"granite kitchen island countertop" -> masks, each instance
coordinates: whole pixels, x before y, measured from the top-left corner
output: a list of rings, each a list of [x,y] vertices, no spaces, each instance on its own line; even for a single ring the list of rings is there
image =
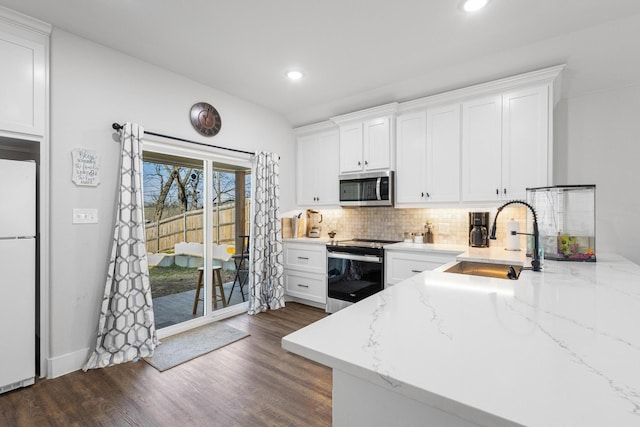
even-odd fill
[[[462,422],[454,425],[600,426],[640,426],[640,266],[616,255],[599,254],[597,263],[545,261],[543,272],[523,271],[518,280],[497,279],[433,271],[425,271],[283,338],[282,345],[286,349],[334,369],[334,425],[339,426],[343,411],[335,395],[344,382],[336,380],[338,374],[386,393],[433,409]]]

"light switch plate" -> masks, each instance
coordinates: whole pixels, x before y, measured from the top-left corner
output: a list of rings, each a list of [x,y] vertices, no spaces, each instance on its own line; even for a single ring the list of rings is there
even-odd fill
[[[73,217],[72,224],[93,224],[98,223],[98,209],[87,209],[73,208]]]

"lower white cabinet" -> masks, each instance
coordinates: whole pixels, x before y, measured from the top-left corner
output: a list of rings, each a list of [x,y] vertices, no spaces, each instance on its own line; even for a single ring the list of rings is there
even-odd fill
[[[423,271],[435,269],[447,263],[455,260],[457,254],[447,253],[445,254],[426,250],[424,251],[387,251],[385,255],[385,287],[396,284]]]
[[[299,302],[322,307],[326,304],[327,294],[327,269],[326,246],[323,242],[311,242],[305,241],[304,243],[284,241],[284,273],[285,295]]]
[[[307,273],[291,270],[285,270],[285,287],[287,295],[323,304],[326,304],[327,282],[326,276],[311,273]]]

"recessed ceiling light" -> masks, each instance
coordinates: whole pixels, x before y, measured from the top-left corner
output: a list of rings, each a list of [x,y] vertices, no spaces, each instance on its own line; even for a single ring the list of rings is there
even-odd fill
[[[486,6],[488,2],[488,0],[466,0],[463,5],[463,9],[467,12],[474,12],[479,10]]]
[[[303,73],[297,70],[291,70],[286,73],[286,76],[291,80],[299,80],[303,77]]]

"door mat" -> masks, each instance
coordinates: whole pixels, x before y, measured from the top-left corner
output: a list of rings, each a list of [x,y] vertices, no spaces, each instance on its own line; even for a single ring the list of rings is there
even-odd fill
[[[161,344],[157,346],[153,356],[149,358],[144,358],[145,361],[158,370],[162,372],[171,368],[249,336],[249,334],[232,327],[223,323],[216,322],[174,335],[162,340]]]

